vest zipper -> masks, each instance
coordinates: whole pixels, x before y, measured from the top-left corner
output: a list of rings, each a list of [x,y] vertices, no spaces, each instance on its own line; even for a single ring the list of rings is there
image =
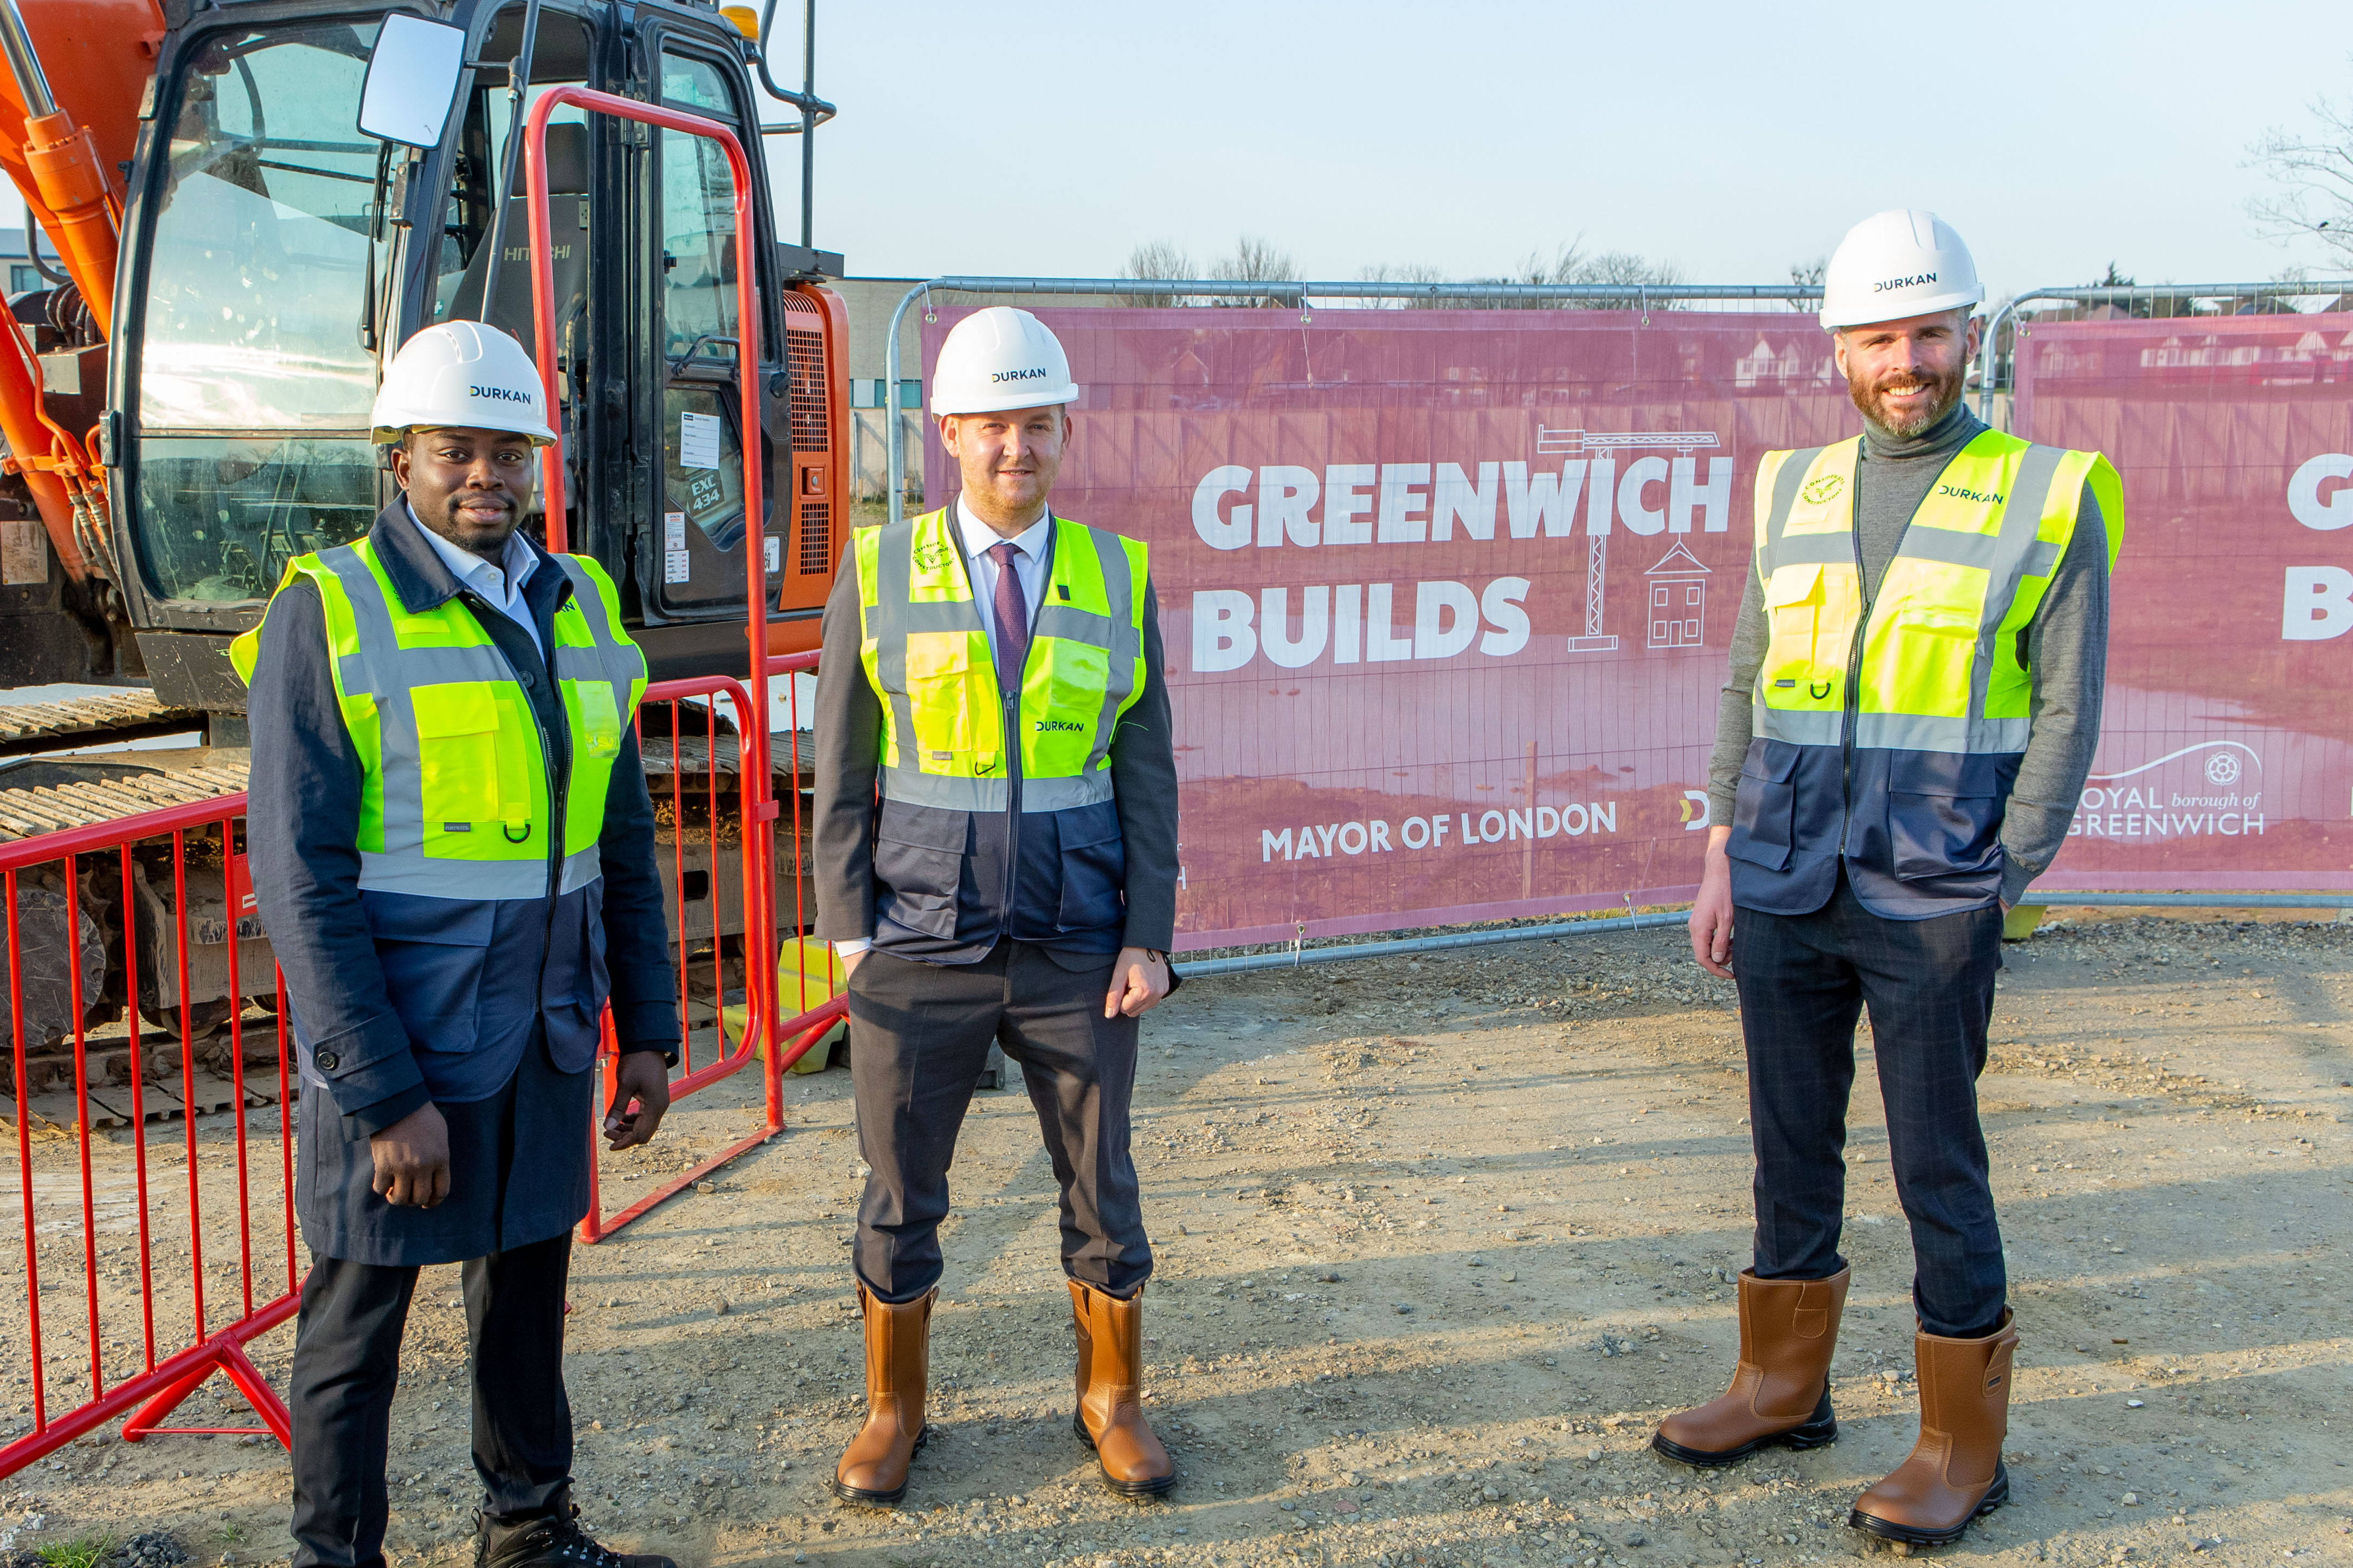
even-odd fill
[[[1018,760],[1018,682],[1009,694],[1001,694],[1001,723],[1008,743],[1007,755],[1008,814],[1007,862],[1001,904],[1002,917],[1001,935],[1010,936],[1017,892],[1021,833],[1021,793],[1024,781]],[[1016,673],[1026,679],[1026,648],[1024,669]]]
[[[1857,456],[1856,480],[1849,505],[1850,532],[1855,561],[1862,611],[1851,646],[1844,698],[1841,745],[1842,805],[1839,854],[1844,856],[1852,822],[1852,768],[1859,711],[1859,668],[1877,594],[1869,583],[1861,546],[1861,466],[1866,459],[1859,448]],[[1889,568],[1902,554],[1914,518],[1908,518],[1888,559]],[[1929,494],[1960,453],[1957,447],[1930,480]]]
[[[552,820],[546,897],[550,901],[550,930],[554,917],[553,902],[560,894],[565,825],[567,820],[568,775],[559,780],[554,769],[550,737],[526,686],[526,705],[542,744],[543,765],[549,787]],[[543,661],[552,694],[560,704],[560,686],[555,680],[552,658],[543,655]],[[464,596],[480,616],[501,614],[470,591]],[[520,673],[491,636],[491,647],[521,687]],[[569,596],[569,579],[559,588],[558,613]],[[490,635],[485,622],[485,636]]]

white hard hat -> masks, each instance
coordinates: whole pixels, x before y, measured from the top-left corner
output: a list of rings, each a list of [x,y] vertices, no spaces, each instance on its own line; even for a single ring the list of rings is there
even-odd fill
[[[1957,231],[1931,212],[1918,209],[1894,209],[1874,215],[1849,230],[1827,265],[1820,320],[1831,330],[1914,317],[1978,303],[1985,296],[1969,253]]]
[[[543,386],[533,361],[516,339],[497,328],[470,320],[428,325],[408,339],[392,358],[375,402],[372,418],[375,443],[397,443],[412,428],[460,427],[503,431],[528,437],[534,445],[551,445],[557,439],[545,416]]]
[[[1066,353],[1053,332],[1028,310],[1001,306],[981,310],[957,322],[944,340],[934,369],[931,411],[935,416],[983,413],[1076,402],[1082,392],[1072,380]]]

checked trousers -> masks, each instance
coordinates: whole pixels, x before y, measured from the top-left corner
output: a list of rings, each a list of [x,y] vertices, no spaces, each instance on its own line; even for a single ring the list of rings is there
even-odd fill
[[[1799,917],[1737,909],[1733,966],[1742,1008],[1755,1154],[1755,1271],[1764,1279],[1821,1279],[1841,1270],[1847,1110],[1855,1072],[1854,1029],[1862,1009],[1868,1007],[1894,1177],[1915,1250],[1915,1305],[1924,1331],[1941,1337],[1975,1338],[1994,1331],[2006,1302],[2006,1271],[1977,1102],[2000,951],[2001,910],[1996,906],[1916,921],[1886,920],[1864,908],[1843,877],[1823,908]]]

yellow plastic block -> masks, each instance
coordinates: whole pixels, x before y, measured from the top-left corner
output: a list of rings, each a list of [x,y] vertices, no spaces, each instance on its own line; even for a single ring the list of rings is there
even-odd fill
[[[781,1025],[841,994],[847,979],[828,943],[811,936],[786,941],[780,952],[776,973],[778,1018]],[[847,1032],[845,1021],[837,1023],[788,1069],[797,1074],[815,1073],[826,1068],[832,1048]],[[748,1023],[748,1009],[741,1005],[723,1009],[723,1026],[731,1044],[741,1040]],[[790,1037],[775,1043],[776,1047],[788,1048],[794,1042]]]

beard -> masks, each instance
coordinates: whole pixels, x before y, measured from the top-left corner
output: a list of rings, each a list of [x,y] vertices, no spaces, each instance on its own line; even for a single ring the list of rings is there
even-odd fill
[[[1851,401],[1866,420],[1887,435],[1908,439],[1931,427],[1958,403],[1964,393],[1966,365],[1959,363],[1941,375],[1910,372],[1892,374],[1869,381],[1853,373],[1848,376]],[[1900,415],[1888,405],[1886,394],[1916,386],[1931,389],[1924,407],[1909,416]]]

